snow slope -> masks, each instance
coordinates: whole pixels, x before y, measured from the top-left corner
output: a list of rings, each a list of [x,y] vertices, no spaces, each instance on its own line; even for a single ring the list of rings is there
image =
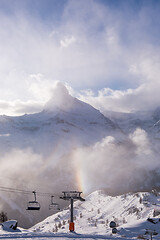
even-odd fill
[[[74,203],[74,212],[76,233],[80,234],[101,235],[112,238],[113,237],[133,239],[139,235],[143,235],[146,233],[147,229],[154,232],[158,233],[154,239],[160,239],[160,222],[158,216],[160,217],[160,194],[155,191],[151,192],[152,193],[146,192],[130,193],[114,197],[106,195],[103,191],[96,191],[91,194],[87,197],[85,202],[78,201]],[[68,209],[51,216],[46,219],[33,227],[29,230],[39,233],[52,232],[64,233],[68,232],[68,222],[70,214],[69,209]],[[114,220],[117,224],[118,233],[114,235],[111,230],[109,223]],[[147,221],[148,218],[153,218],[156,224]],[[157,214],[156,218],[152,217]]]

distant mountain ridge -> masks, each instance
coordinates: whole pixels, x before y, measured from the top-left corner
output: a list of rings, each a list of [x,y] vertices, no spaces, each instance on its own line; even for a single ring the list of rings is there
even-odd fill
[[[140,128],[144,129],[147,133],[151,133],[153,129],[158,123],[160,119],[160,107],[156,108],[151,111],[141,111],[133,113],[129,113],[117,112],[107,111],[103,112],[104,115],[109,118],[114,122],[118,124],[127,134],[139,127]]]

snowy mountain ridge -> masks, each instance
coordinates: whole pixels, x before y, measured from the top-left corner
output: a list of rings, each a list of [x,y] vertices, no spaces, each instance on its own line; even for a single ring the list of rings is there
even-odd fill
[[[104,115],[109,118],[114,122],[117,123],[126,134],[133,132],[136,128],[141,128],[145,130],[150,136],[154,138],[155,128],[159,123],[160,117],[160,107],[156,107],[158,108],[148,111],[142,111],[130,113],[117,112],[107,111],[103,112]]]

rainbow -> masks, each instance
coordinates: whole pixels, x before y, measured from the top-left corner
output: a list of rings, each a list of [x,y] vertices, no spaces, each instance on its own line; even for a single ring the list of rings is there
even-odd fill
[[[74,162],[75,179],[77,188],[77,190],[83,192],[84,196],[85,195],[88,193],[89,189],[89,182],[87,177],[86,166],[84,161],[82,161],[82,157],[80,160],[79,158],[76,153],[77,152],[73,153],[72,158]]]

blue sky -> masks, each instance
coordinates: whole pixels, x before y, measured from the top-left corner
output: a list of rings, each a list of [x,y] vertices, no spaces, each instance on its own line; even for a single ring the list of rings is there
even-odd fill
[[[160,60],[160,32],[159,34],[160,20],[159,14],[160,6],[160,1],[152,0],[59,0],[0,0],[0,81],[1,85],[0,94],[0,109],[2,113],[11,114],[20,114],[38,111],[42,109],[45,102],[51,97],[54,86],[57,80],[63,82],[68,85],[72,94],[89,103],[101,110],[113,109],[116,111],[123,111],[127,112],[145,109],[151,109],[159,105],[159,97],[158,88],[160,84],[159,78]]]

